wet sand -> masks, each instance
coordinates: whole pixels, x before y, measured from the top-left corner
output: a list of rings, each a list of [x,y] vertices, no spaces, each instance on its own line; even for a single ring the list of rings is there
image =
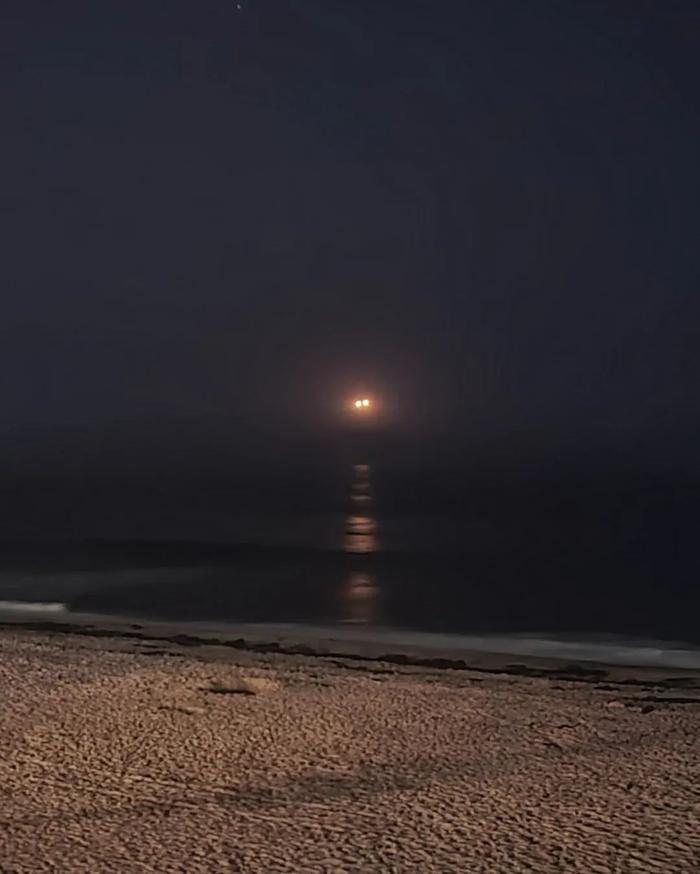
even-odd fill
[[[694,672],[610,669],[598,666],[475,660],[370,652],[312,654],[248,642],[225,646],[133,628],[131,638],[112,630],[16,627],[0,630],[0,668],[3,702],[0,712],[0,869],[4,872],[213,872],[571,872],[697,872],[700,868],[700,680]]]

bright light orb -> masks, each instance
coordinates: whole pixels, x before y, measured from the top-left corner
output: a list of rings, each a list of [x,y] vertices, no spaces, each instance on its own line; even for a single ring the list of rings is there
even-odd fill
[[[360,398],[353,401],[353,405],[356,410],[361,411],[366,411],[372,406],[372,402],[367,398]]]

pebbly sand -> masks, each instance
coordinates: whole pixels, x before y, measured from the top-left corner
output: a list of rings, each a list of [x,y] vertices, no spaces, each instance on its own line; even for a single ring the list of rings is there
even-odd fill
[[[477,669],[337,657],[319,658],[173,641],[33,630],[17,627],[0,631],[0,745],[0,870],[4,872],[448,872],[654,872],[672,874],[700,871],[700,680],[696,673],[637,671],[635,676],[592,670],[514,670],[498,664]]]

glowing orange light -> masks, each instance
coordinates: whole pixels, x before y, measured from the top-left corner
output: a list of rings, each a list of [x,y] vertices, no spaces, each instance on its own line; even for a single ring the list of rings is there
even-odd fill
[[[365,411],[372,407],[372,401],[367,398],[360,398],[353,401],[353,405],[356,410],[361,411]]]

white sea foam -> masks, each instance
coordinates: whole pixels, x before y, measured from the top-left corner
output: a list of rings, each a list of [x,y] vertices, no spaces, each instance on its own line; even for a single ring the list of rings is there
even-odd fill
[[[66,612],[69,609],[65,603],[57,602],[37,602],[0,600],[0,612],[23,613],[48,613],[53,614]]]
[[[347,642],[381,643],[388,646],[392,644],[407,648],[415,647],[425,652],[432,649],[456,655],[467,652],[480,652],[511,655],[515,657],[533,657],[644,667],[689,669],[700,670],[700,647],[669,641],[594,635],[582,635],[575,639],[558,638],[547,634],[484,634],[480,635],[435,633],[399,629],[353,626],[315,626],[279,623],[275,624],[251,624],[236,627],[238,632],[247,627],[262,636],[265,632],[275,632],[288,638],[306,642],[321,641],[329,644]]]

